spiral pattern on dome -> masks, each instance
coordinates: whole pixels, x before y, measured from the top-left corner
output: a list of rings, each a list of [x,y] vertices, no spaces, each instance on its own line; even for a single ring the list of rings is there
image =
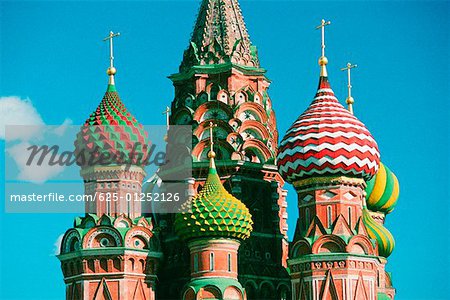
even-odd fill
[[[393,211],[396,205],[399,195],[399,183],[397,178],[393,172],[388,168],[384,164],[380,163],[380,167],[377,173],[371,180],[367,182],[366,193],[367,193],[366,200],[367,206],[370,210],[375,211],[380,211],[387,214]]]
[[[377,144],[365,125],[361,122],[339,103],[326,77],[321,76],[318,90],[314,99],[307,109],[294,123],[289,129],[280,144],[277,164],[281,175],[290,183],[303,179],[315,176],[343,175],[370,180],[378,170],[380,156]]]
[[[395,241],[392,235],[387,228],[386,228],[381,224],[375,221],[370,214],[370,212],[365,208],[363,208],[363,217],[362,215],[363,222],[367,229],[369,236],[377,241],[379,255],[387,258],[391,254],[393,250],[395,245]]]

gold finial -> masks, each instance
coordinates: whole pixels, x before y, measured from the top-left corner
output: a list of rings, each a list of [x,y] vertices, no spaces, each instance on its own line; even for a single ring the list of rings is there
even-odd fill
[[[215,158],[216,155],[213,149],[214,142],[213,133],[213,128],[218,126],[215,124],[211,121],[210,120],[209,125],[204,129],[209,129],[210,146],[210,150],[208,154],[208,157],[211,158]]]
[[[104,41],[108,41],[109,39],[110,49],[110,66],[107,70],[107,72],[106,72],[109,77],[109,83],[110,85],[114,85],[114,75],[115,75],[117,71],[113,63],[114,59],[113,52],[113,38],[120,36],[120,33],[113,33],[111,30],[108,36],[102,40]]]
[[[168,133],[170,125],[169,124],[169,119],[170,113],[171,111],[169,107],[167,106],[165,111],[162,112],[163,115],[166,115],[166,124],[167,132],[165,136],[164,135],[164,139],[167,143],[168,137]]]
[[[346,100],[346,102],[348,105],[348,110],[349,110],[351,114],[354,114],[353,109],[354,99],[351,94],[352,85],[351,84],[351,69],[355,68],[358,66],[355,64],[348,62],[345,68],[341,68],[341,71],[347,71],[348,79],[348,96]]]
[[[325,26],[329,25],[332,23],[329,21],[325,21],[323,18],[320,25],[316,26],[316,29],[321,29],[321,33],[322,41],[321,45],[322,53],[321,57],[319,59],[319,64],[321,68],[321,74],[319,75],[326,77],[327,75],[326,64],[327,66],[328,60],[325,55]]]

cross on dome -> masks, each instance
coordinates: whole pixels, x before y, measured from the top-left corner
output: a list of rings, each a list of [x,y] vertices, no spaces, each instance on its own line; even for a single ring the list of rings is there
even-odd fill
[[[215,124],[211,121],[210,120],[209,125],[204,129],[209,129],[210,135],[209,133],[210,145],[210,151],[208,155],[210,158],[214,158],[215,157],[215,153],[213,149],[214,142],[213,133],[213,128],[218,126]]]
[[[113,44],[113,39],[116,37],[120,36],[120,33],[115,33],[111,31],[110,31],[109,35],[102,40],[105,41],[109,41],[110,51],[110,66],[107,70],[107,74],[109,75],[109,83],[110,85],[114,85],[114,76],[116,73],[116,69],[114,66]]]
[[[327,72],[326,67],[325,67],[328,62],[328,60],[325,55],[325,27],[331,24],[331,21],[325,21],[323,18],[320,25],[316,26],[316,30],[321,29],[321,46],[322,54],[320,58],[319,59],[319,64],[321,67],[321,76],[327,77]]]
[[[353,63],[348,62],[345,68],[341,68],[341,71],[347,71],[348,83],[348,96],[346,100],[346,102],[348,105],[348,109],[351,114],[354,114],[353,109],[354,99],[351,94],[352,85],[351,84],[351,69],[355,68],[358,66],[355,64],[351,64]]]
[[[171,110],[170,110],[169,106],[166,106],[166,109],[161,113],[166,116],[166,122],[167,130],[169,130],[169,125],[170,127],[169,120],[170,122],[169,118]]]

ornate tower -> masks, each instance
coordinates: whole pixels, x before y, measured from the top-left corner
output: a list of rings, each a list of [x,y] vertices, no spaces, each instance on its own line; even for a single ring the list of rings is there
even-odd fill
[[[245,291],[237,279],[238,273],[237,255],[240,242],[248,238],[252,230],[252,221],[248,208],[240,201],[226,191],[222,184],[217,172],[214,161],[215,153],[210,151],[210,164],[208,176],[202,191],[191,200],[186,203],[186,210],[190,210],[177,215],[175,221],[175,230],[180,237],[187,242],[190,251],[191,271],[191,279],[184,289],[181,299],[185,300],[204,299],[228,299],[243,300],[247,299]]]
[[[284,178],[295,187],[298,195],[299,218],[290,251],[289,265],[291,273],[293,299],[376,299],[393,298],[395,292],[385,271],[386,258],[392,250],[393,244],[392,236],[380,223],[375,221],[366,207],[365,192],[366,184],[379,170],[379,153],[377,144],[365,126],[338,102],[329,83],[326,67],[328,62],[324,52],[324,27],[330,23],[322,20],[322,24],[318,28],[322,30],[322,55],[319,60],[320,72],[319,86],[315,98],[304,113],[300,115],[287,132],[281,143],[278,158],[278,165]]]
[[[278,137],[275,114],[267,91],[270,83],[260,65],[256,48],[251,42],[237,0],[203,0],[188,48],[185,52],[178,73],[170,76],[175,88],[175,97],[171,106],[170,123],[174,125],[193,125],[193,191],[200,191],[205,184],[208,174],[207,156],[209,145],[208,123],[212,120],[217,124],[216,133],[217,139],[215,146],[217,168],[226,189],[243,202],[249,209],[254,221],[252,236],[242,243],[238,256],[239,268],[238,278],[247,291],[248,299],[281,299],[289,297],[290,286],[286,263],[288,251],[287,232],[286,192],[283,188],[284,181],[278,172],[275,162]],[[165,257],[159,276],[161,286],[159,299],[173,299],[179,297],[179,291],[189,280],[189,250],[186,244],[180,242],[173,228],[173,216],[158,216],[162,230],[161,234]]]
[[[143,128],[127,110],[121,101],[115,87],[114,78],[116,71],[113,65],[112,38],[118,35],[111,33],[108,38],[111,44],[111,65],[108,69],[109,81],[106,93],[97,109],[87,120],[78,134],[75,143],[75,151],[84,181],[86,200],[86,216],[75,219],[74,226],[66,232],[63,238],[59,256],[66,286],[66,300],[93,299],[129,299],[144,300],[154,299],[157,262],[161,256],[151,219],[142,217],[140,208],[133,199],[134,195],[141,192],[142,181],[145,175],[144,165],[148,150],[148,137]]]

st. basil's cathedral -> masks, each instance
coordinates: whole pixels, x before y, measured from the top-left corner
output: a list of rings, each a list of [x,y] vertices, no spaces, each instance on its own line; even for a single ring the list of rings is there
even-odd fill
[[[380,160],[378,145],[368,129],[353,113],[349,63],[349,94],[345,108],[335,96],[328,77],[324,33],[329,22],[323,21],[318,27],[322,32],[322,54],[319,59],[319,82],[314,99],[279,141],[276,119],[268,89],[270,82],[259,62],[257,48],[252,44],[237,0],[203,0],[189,44],[177,73],[169,77],[175,88],[168,125],[192,125],[192,178],[186,179],[187,209],[175,214],[148,214],[137,203],[120,201],[114,205],[99,201],[87,204],[85,216],[74,219],[74,226],[64,234],[59,257],[66,287],[66,300],[108,300],[221,299],[228,300],[385,299],[394,299],[395,293],[390,274],[386,269],[387,259],[394,249],[394,236],[384,227],[385,217],[394,209],[399,193],[397,177]],[[148,153],[148,133],[126,108],[117,92],[111,42],[116,35],[111,33],[109,38],[111,49],[111,64],[107,72],[109,80],[105,95],[78,134],[75,143],[75,152],[96,149],[100,152],[119,156],[133,162],[130,167],[122,164],[80,166],[86,194],[111,193],[122,195],[141,192],[147,175],[142,160],[132,160],[136,151],[144,158]],[[292,242],[288,240],[286,182],[294,186],[297,193],[298,217]]]

